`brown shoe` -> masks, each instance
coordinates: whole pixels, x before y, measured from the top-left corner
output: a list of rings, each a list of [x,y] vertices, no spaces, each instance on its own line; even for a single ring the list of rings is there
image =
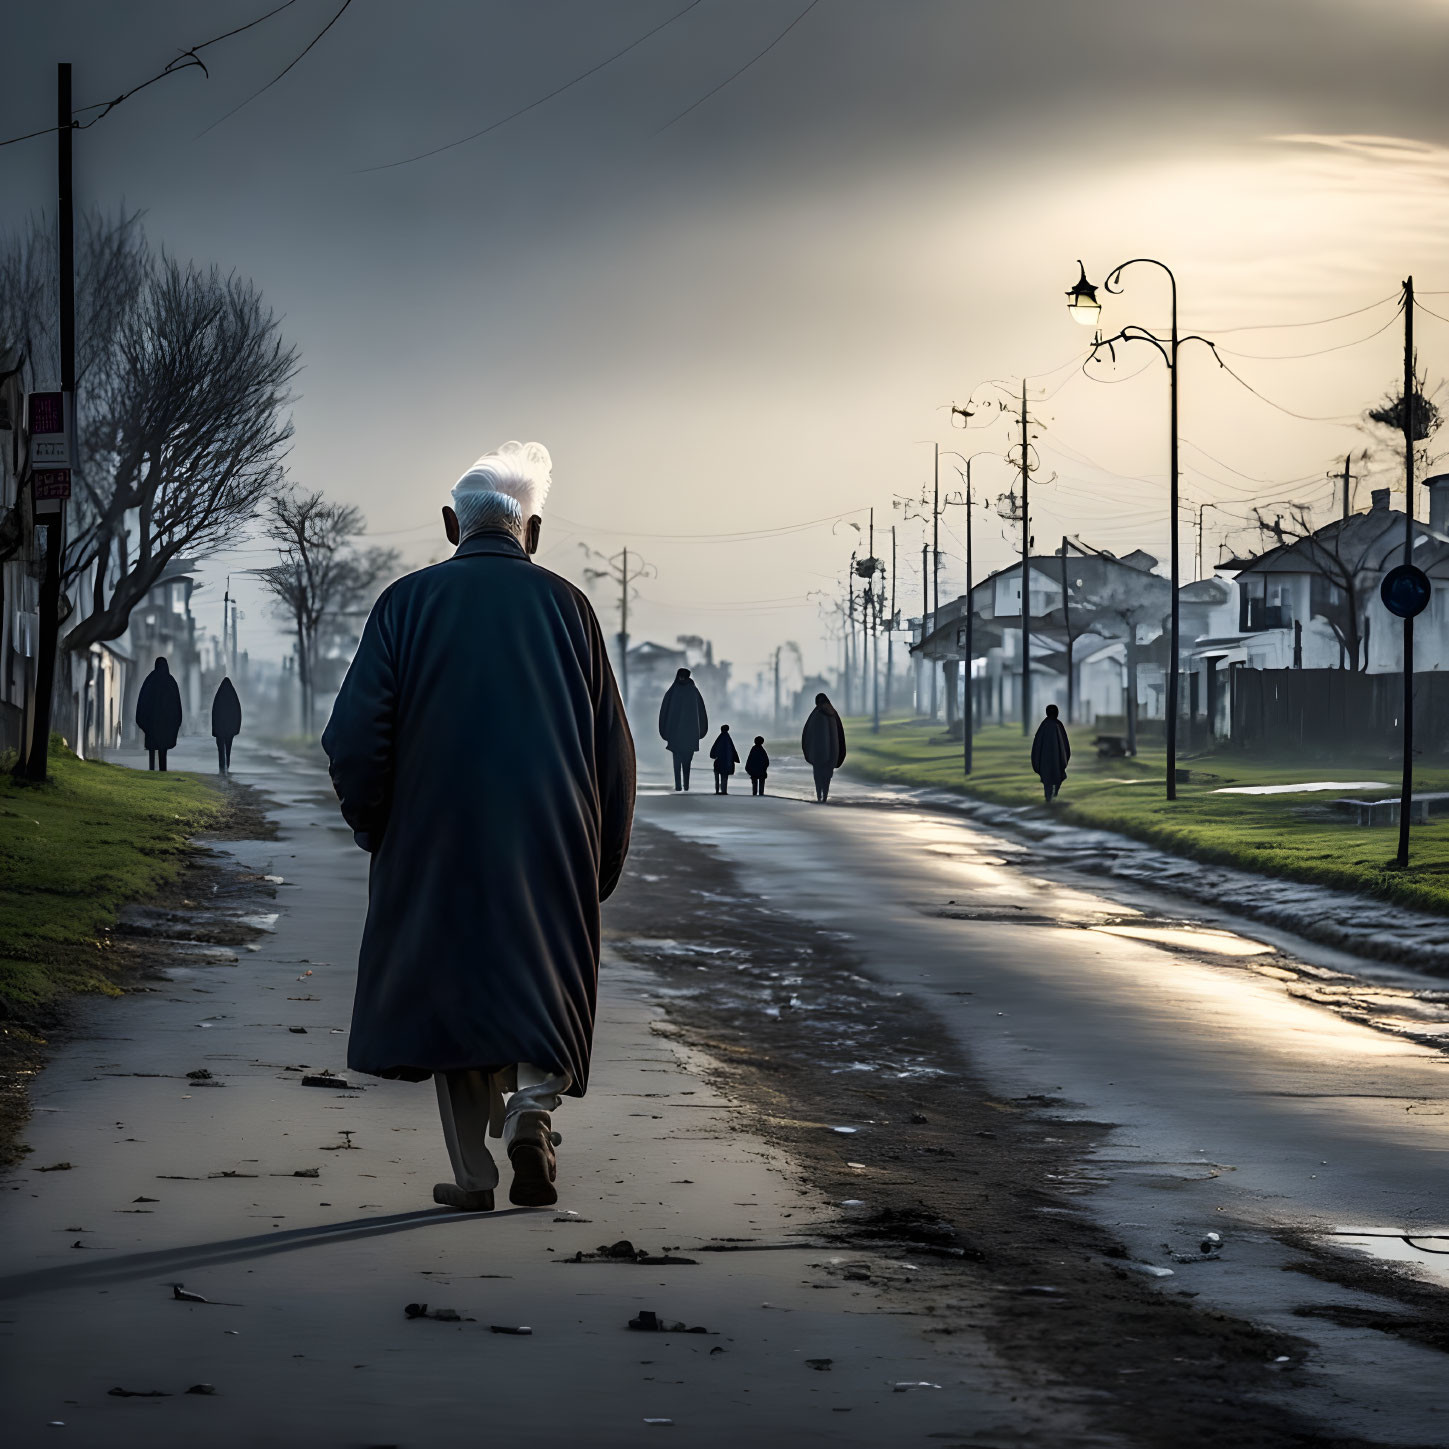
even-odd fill
[[[550,1113],[538,1110],[527,1110],[520,1113],[507,1151],[514,1173],[509,1195],[510,1202],[523,1206],[548,1206],[557,1203],[555,1145],[562,1139],[552,1130]]]
[[[466,1212],[489,1212],[494,1210],[494,1190],[466,1190],[453,1183],[437,1183],[433,1190],[433,1199],[436,1204],[447,1206]]]

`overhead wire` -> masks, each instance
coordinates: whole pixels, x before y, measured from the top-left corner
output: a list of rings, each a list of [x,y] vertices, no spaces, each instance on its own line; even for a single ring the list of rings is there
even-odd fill
[[[1366,336],[1312,351],[1293,354],[1253,354],[1240,352],[1227,348],[1215,348],[1218,352],[1223,352],[1230,356],[1254,360],[1298,360],[1320,356],[1360,345],[1380,335],[1394,325],[1402,314],[1402,308],[1398,308],[1384,323]]]
[[[656,136],[672,127],[729,85],[766,56],[793,31],[818,4],[818,0],[809,0],[802,10],[760,51],[725,79],[656,130]]]
[[[686,5],[623,47],[546,93],[482,128],[468,135],[410,156],[365,167],[358,168],[357,175],[391,169],[430,158],[485,136],[564,93],[623,57],[695,8],[703,0],[691,0]]]
[[[321,40],[337,22],[352,4],[352,0],[343,0],[342,4],[327,23],[291,62],[262,86],[237,105],[206,127],[198,134],[203,136],[248,105],[286,76]]]
[[[90,111],[100,111],[98,115],[85,122],[73,122],[73,129],[87,129],[104,119],[111,111],[136,94],[170,75],[192,68],[200,68],[209,79],[209,72],[200,57],[199,52],[261,24],[294,4],[296,0],[285,1],[245,24],[184,49],[159,72],[111,99],[77,108],[72,115],[80,115]],[[61,129],[57,124],[0,141],[0,147],[54,133]]]

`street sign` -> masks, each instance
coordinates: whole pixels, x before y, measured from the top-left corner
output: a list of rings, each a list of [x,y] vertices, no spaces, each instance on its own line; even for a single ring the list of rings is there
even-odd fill
[[[1414,618],[1428,606],[1432,591],[1429,579],[1421,569],[1411,564],[1402,564],[1389,571],[1383,579],[1380,592],[1382,601],[1387,609],[1398,617]]]
[[[34,495],[37,501],[44,500],[65,500],[71,497],[71,469],[57,469],[37,470],[32,473],[34,488]]]
[[[73,461],[70,455],[70,428],[71,400],[64,392],[31,392],[27,397],[27,431],[29,435],[29,456],[32,468],[39,470],[69,470]]]

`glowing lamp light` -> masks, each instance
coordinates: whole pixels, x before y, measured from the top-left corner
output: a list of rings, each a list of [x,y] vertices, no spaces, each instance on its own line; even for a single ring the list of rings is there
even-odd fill
[[[1084,266],[1079,259],[1080,278],[1066,294],[1068,310],[1073,319],[1082,326],[1095,327],[1100,317],[1101,307],[1096,288],[1086,277]]]

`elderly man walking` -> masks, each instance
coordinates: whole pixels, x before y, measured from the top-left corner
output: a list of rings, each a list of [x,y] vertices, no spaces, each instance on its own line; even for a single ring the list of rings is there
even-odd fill
[[[490,1210],[499,1176],[485,1137],[501,1138],[513,1169],[510,1202],[540,1207],[557,1201],[554,1109],[587,1087],[596,1003],[601,903],[616,887],[628,848],[635,787],[634,749],[597,618],[580,590],[534,563],[552,463],[542,445],[509,443],[481,459],[458,481],[443,515],[453,557],[394,582],[375,605],[323,737],[343,815],[373,860],[347,1063],[356,1072],[415,1081],[433,1076],[455,1182],[435,1186],[434,1201],[468,1211]]]

